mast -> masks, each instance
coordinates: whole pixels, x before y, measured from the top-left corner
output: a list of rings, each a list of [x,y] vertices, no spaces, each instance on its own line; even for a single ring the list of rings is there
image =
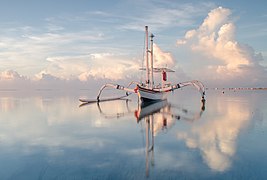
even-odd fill
[[[153,68],[153,38],[154,36],[151,32],[150,39],[151,40],[150,47],[151,45],[150,50],[150,55],[151,55],[150,60],[151,72],[150,77],[151,83],[150,81],[152,90],[154,86]]]
[[[146,48],[145,46],[146,50],[146,83],[149,88],[151,83],[150,80],[150,72],[149,67],[148,52],[149,54],[148,45],[148,26],[145,26],[145,30],[146,38],[145,42],[146,46],[145,44]]]

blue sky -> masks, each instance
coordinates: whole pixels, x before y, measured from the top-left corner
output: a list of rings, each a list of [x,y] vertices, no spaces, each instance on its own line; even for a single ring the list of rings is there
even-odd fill
[[[138,78],[140,74],[138,70],[142,63],[143,50],[144,26],[148,25],[150,29],[155,35],[155,42],[157,49],[156,65],[163,66],[169,66],[177,71],[171,77],[173,81],[185,81],[193,79],[198,79],[208,86],[222,85],[227,86],[266,86],[267,82],[266,62],[267,56],[267,23],[266,2],[262,0],[256,1],[202,1],[138,0],[134,1],[122,0],[110,1],[101,0],[97,1],[81,0],[74,1],[68,0],[8,0],[0,2],[0,83],[1,87],[13,82],[23,82],[12,84],[23,84],[24,81],[37,83],[41,81],[65,81],[90,82],[103,80],[122,81],[132,80]]]

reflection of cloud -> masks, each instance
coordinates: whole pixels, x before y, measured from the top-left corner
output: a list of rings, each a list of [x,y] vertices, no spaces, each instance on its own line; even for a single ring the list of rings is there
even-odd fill
[[[11,99],[13,98],[7,97],[1,97],[0,100],[0,111],[3,112],[9,112],[16,108],[16,103]]]
[[[246,126],[248,122],[250,114],[245,105],[246,104],[242,105],[233,103],[225,103],[223,108],[219,106],[223,105],[218,103],[217,108],[221,116],[217,118],[215,118],[216,120],[209,121],[204,124],[195,124],[190,131],[184,132],[179,132],[177,135],[178,138],[184,140],[189,148],[198,148],[201,152],[203,159],[211,169],[218,171],[224,171],[228,169],[231,165],[231,158],[235,154],[236,148],[236,141],[240,130]]]
[[[177,120],[170,115],[164,115],[160,113],[159,114],[155,114],[153,115],[154,117],[154,135],[157,136],[157,134],[161,133],[162,132],[168,131],[171,127],[175,125],[175,121]],[[165,107],[164,109],[166,109]]]
[[[35,147],[44,146],[51,154],[63,153],[64,148],[73,148],[71,147],[86,149],[96,150],[104,147],[108,144],[112,144],[114,142],[109,139],[98,137],[92,137],[87,134],[96,130],[95,127],[91,128],[90,123],[90,118],[88,121],[88,111],[84,109],[79,110],[77,104],[68,98],[45,99],[38,97],[28,99],[16,99],[8,98],[9,104],[7,104],[7,98],[0,98],[0,107],[8,106],[5,110],[1,112],[1,122],[0,133],[1,147],[14,148],[16,144],[21,148],[21,152],[25,152],[34,151]],[[95,117],[93,113],[90,117],[94,122]],[[77,136],[85,136],[88,138],[77,138]],[[16,103],[16,106],[12,105]]]

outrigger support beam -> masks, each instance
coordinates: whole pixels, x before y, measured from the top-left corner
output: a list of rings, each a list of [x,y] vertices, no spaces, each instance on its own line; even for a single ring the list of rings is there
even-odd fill
[[[193,81],[189,81],[180,83],[173,85],[169,85],[169,86],[162,89],[162,91],[167,92],[171,91],[187,86],[192,86],[196,88],[200,93],[202,97],[202,101],[204,104],[205,100],[205,90],[204,86],[200,81],[194,80]],[[130,83],[129,83],[127,87],[121,86],[123,85],[108,83],[102,86],[99,91],[97,96],[97,100],[99,103],[100,99],[100,96],[102,92],[105,88],[109,87],[120,90],[126,91],[126,96],[122,96],[124,97],[128,96],[132,93],[137,93],[138,91],[137,86],[133,89],[129,88],[132,84],[139,85],[140,85],[140,83],[133,81]]]
[[[135,81],[133,81],[129,83],[127,87],[128,88],[133,84],[137,85],[141,84]]]
[[[202,97],[202,101],[205,101],[205,90],[204,86],[200,81],[194,80],[192,81],[190,81],[179,83],[175,85],[170,85],[169,87],[165,88],[164,89],[165,92],[172,91],[176,89],[177,89],[187,86],[192,86],[196,88],[200,93]]]
[[[191,81],[190,81],[179,83],[176,85],[177,90],[179,88],[181,88],[187,86],[192,86],[196,88],[200,93],[202,97],[202,101],[205,100],[205,88],[203,84],[199,81],[195,80]]]
[[[129,86],[135,82],[133,82],[129,84],[128,87],[125,87],[118,84],[112,84],[110,83],[103,85],[99,91],[98,95],[97,96],[97,101],[100,101],[100,96],[102,92],[105,88],[109,87],[120,90],[126,91],[126,96],[130,95],[129,94],[128,92],[135,93],[135,90],[133,89],[128,88]]]

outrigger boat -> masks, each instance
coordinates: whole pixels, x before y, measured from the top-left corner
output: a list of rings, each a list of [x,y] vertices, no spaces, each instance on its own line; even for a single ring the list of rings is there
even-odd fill
[[[167,81],[167,72],[173,72],[175,71],[168,68],[154,68],[153,61],[153,40],[154,36],[151,32],[150,36],[148,34],[148,26],[145,26],[145,32],[146,36],[145,45],[145,58],[146,68],[141,68],[140,70],[146,70],[146,82],[138,82],[132,81],[127,87],[121,86],[123,85],[109,83],[102,86],[97,96],[97,100],[92,100],[80,99],[81,102],[86,103],[114,100],[120,99],[126,97],[132,93],[137,94],[143,103],[163,100],[166,100],[168,93],[177,89],[187,86],[192,86],[196,88],[200,93],[202,98],[202,102],[206,101],[204,97],[205,95],[205,91],[204,86],[201,82],[196,80],[184,82],[176,84],[172,84]],[[102,91],[108,87],[120,90],[126,91],[126,95],[118,98],[100,99]],[[155,85],[154,78],[154,73],[162,73],[162,83],[158,85]],[[130,87],[133,84],[137,85],[132,90]],[[150,50],[149,47],[149,37],[150,37]]]

